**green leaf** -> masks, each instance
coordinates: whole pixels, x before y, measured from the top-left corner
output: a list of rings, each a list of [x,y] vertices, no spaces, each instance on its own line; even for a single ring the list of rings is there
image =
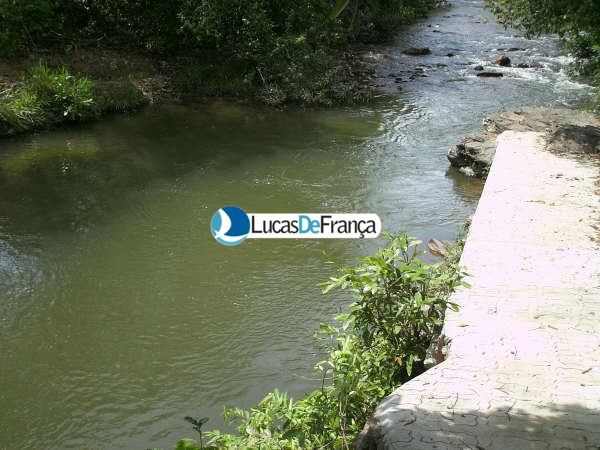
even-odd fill
[[[336,4],[329,14],[329,19],[331,20],[335,19],[346,9],[350,2],[350,0],[338,0]]]

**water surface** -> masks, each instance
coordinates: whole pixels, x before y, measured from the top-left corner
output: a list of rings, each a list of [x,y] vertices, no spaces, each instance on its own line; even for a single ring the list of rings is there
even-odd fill
[[[449,169],[444,153],[464,134],[480,129],[483,116],[510,108],[533,105],[574,106],[589,96],[589,89],[567,79],[553,38],[528,41],[489,22],[478,1],[459,1],[403,32],[394,44],[378,48],[377,82],[385,94],[370,106],[282,111],[222,101],[183,106],[154,107],[132,116],[119,116],[89,125],[1,141],[0,146],[0,405],[0,448],[95,449],[171,447],[178,438],[194,435],[184,415],[210,416],[209,428],[221,426],[220,414],[224,405],[249,406],[277,386],[297,396],[316,386],[310,370],[320,350],[311,337],[319,324],[339,312],[351,299],[342,293],[322,296],[317,284],[333,273],[323,251],[347,265],[375,249],[379,241],[249,240],[234,248],[218,245],[208,230],[211,216],[218,208],[232,203],[250,212],[372,212],[380,214],[385,231],[405,231],[422,239],[453,239],[476,204],[482,184]],[[510,58],[540,64],[536,69],[506,69],[503,80],[484,80],[474,77],[473,65],[491,63],[501,52],[498,48],[521,47]],[[406,46],[429,46],[433,54],[416,58],[400,53]]]

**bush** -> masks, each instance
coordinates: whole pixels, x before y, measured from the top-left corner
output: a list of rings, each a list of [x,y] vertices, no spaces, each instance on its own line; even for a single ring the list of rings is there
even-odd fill
[[[380,400],[396,387],[424,370],[423,362],[427,348],[435,335],[440,332],[446,307],[457,309],[456,305],[448,301],[450,293],[459,285],[466,285],[461,280],[464,274],[454,261],[429,264],[418,259],[417,245],[421,243],[402,235],[397,237],[388,236],[391,245],[379,250],[376,255],[361,259],[361,265],[352,269],[341,268],[340,274],[324,284],[324,293],[336,288],[349,289],[354,293],[355,302],[351,304],[348,313],[338,317],[339,325],[321,324],[320,334],[328,341],[328,358],[318,363],[315,369],[322,379],[322,387],[295,402],[285,393],[275,390],[249,410],[233,408],[225,410],[225,418],[238,423],[238,434],[224,434],[218,431],[202,432],[201,425],[207,420],[193,421],[201,426],[194,426],[201,436],[209,439],[207,448],[251,448],[272,449],[349,448],[354,437],[358,434]],[[176,449],[196,449],[201,445],[189,438],[176,443]]]
[[[93,82],[87,78],[73,75],[64,67],[57,69],[52,69],[41,62],[32,68],[29,78],[26,82],[25,87],[18,91],[16,99],[31,95],[42,107],[45,111],[56,117],[63,117],[69,121],[81,121],[95,116],[97,112],[93,97]]]
[[[399,24],[408,22],[439,2],[435,0],[362,0],[333,2],[324,0],[262,0],[250,2],[241,0],[226,0],[218,2],[183,0],[181,9],[182,31],[190,42],[239,68],[238,75],[247,86],[253,87],[259,98],[269,104],[292,102],[323,104],[355,102],[366,98],[359,83],[352,81],[353,67],[344,59],[342,49],[354,41],[370,42],[387,38],[396,31]]]
[[[65,0],[0,0],[0,57],[10,58],[33,51],[61,47],[68,41],[77,39],[85,28],[88,19],[83,2],[76,2]]]

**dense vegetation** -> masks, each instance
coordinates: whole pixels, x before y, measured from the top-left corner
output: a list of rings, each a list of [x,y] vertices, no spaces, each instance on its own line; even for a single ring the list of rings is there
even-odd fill
[[[108,111],[118,112],[136,108],[145,102],[141,93],[126,79],[112,83],[96,84],[85,77],[73,75],[66,68],[52,69],[40,62],[32,67],[26,79],[0,102],[0,135],[8,135],[30,130],[48,127],[57,122],[75,122],[88,120]]]
[[[202,427],[207,419],[186,418],[200,434],[200,442],[190,439],[183,439],[176,444],[176,449],[221,448],[242,449],[249,448],[272,449],[349,448],[378,403],[396,387],[425,370],[424,363],[427,349],[433,337],[440,331],[446,307],[457,308],[447,300],[451,292],[459,285],[464,274],[457,265],[461,247],[457,245],[450,258],[435,264],[427,264],[419,259],[418,242],[404,235],[389,237],[390,245],[382,248],[373,256],[360,259],[361,265],[353,269],[341,268],[339,274],[324,285],[324,293],[334,288],[351,289],[356,299],[350,306],[348,313],[336,318],[340,325],[321,324],[320,335],[324,336],[328,357],[316,365],[315,370],[322,380],[321,387],[295,402],[285,393],[275,390],[262,399],[257,405],[249,410],[227,409],[224,417],[238,424],[238,434],[224,434],[218,431],[203,432]]]
[[[576,68],[580,74],[589,78],[596,86],[600,86],[600,2],[596,0],[486,0],[487,5],[497,17],[499,21],[507,26],[512,26],[523,30],[530,35],[537,35],[545,33],[557,33],[562,37],[566,47],[576,57],[578,62]],[[600,94],[597,101],[600,103]]]
[[[166,0],[155,2],[144,0],[107,0],[74,2],[69,0],[0,0],[0,57],[8,58],[47,51],[68,51],[84,46],[125,47],[164,58],[178,59],[180,64],[176,79],[182,88],[210,95],[255,95],[270,103],[296,101],[306,103],[325,103],[349,101],[362,93],[351,75],[352,61],[346,52],[348,44],[357,42],[368,43],[388,38],[400,25],[420,16],[441,0]]]

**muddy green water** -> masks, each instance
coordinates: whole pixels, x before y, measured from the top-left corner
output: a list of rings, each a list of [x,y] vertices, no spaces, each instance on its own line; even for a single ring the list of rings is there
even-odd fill
[[[477,203],[482,184],[448,169],[445,153],[463,134],[478,129],[485,114],[523,105],[574,105],[587,95],[586,87],[567,81],[553,40],[526,41],[485,22],[480,2],[461,1],[405,32],[393,45],[376,50],[387,55],[376,69],[378,82],[386,95],[367,107],[279,111],[227,102],[150,108],[137,115],[116,117],[91,125],[0,141],[0,449],[99,449],[171,447],[178,438],[194,435],[184,415],[211,416],[208,428],[221,426],[220,414],[224,405],[250,406],[275,387],[286,389],[296,396],[316,386],[310,371],[320,351],[311,338],[319,323],[337,314],[350,299],[342,294],[322,296],[317,285],[333,272],[322,252],[326,252],[348,265],[384,241],[296,240],[249,240],[232,249],[216,243],[209,231],[210,216],[219,208],[232,203],[252,212],[372,212],[381,215],[384,231],[405,231],[420,238],[454,238]],[[480,80],[472,75],[470,65],[494,58],[498,47],[525,47],[519,57],[543,63],[536,69],[508,70],[504,80]],[[408,42],[432,47],[432,55],[416,60],[400,54]],[[426,75],[409,80],[410,70]],[[399,91],[397,78],[408,78]]]

